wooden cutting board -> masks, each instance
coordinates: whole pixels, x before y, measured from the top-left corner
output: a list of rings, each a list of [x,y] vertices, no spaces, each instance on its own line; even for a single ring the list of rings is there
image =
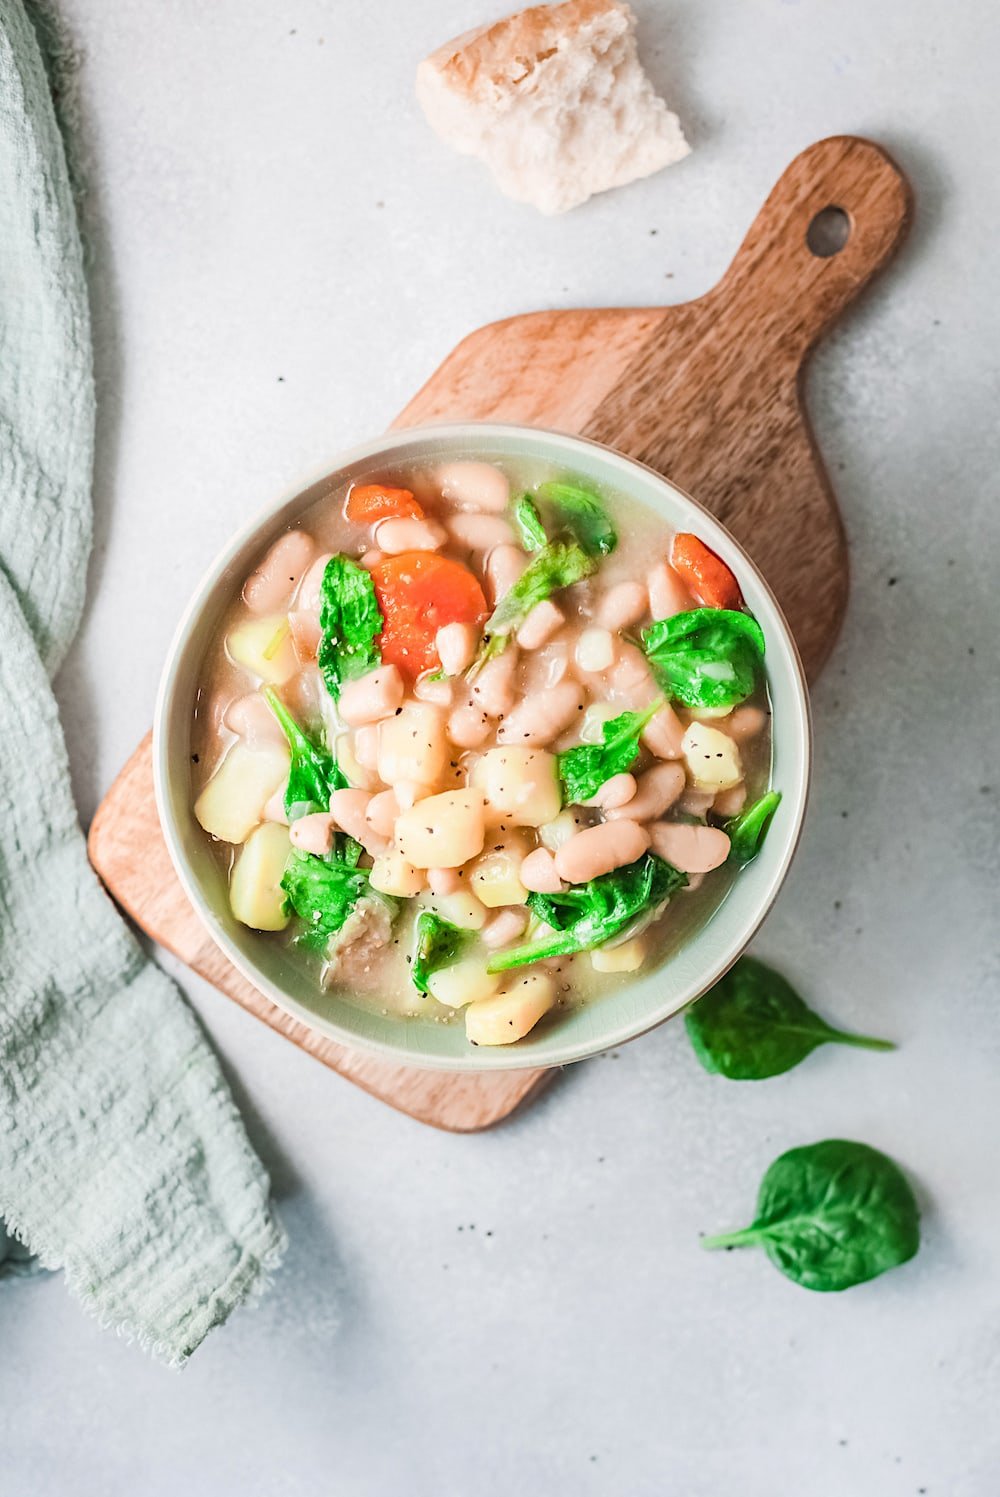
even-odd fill
[[[803,366],[821,335],[894,252],[904,235],[913,209],[907,181],[885,152],[869,141],[843,136],[820,141],[800,154],[777,182],[722,281],[694,302],[666,308],[551,311],[522,315],[480,328],[454,350],[393,424],[400,427],[447,419],[501,419],[561,429],[603,442],[663,472],[721,519],[763,570],[784,609],[812,680],[834,645],[846,605],[848,577],[844,532],[803,404]],[[150,737],[144,739],[95,814],[89,840],[91,862],[109,890],[142,929],[242,1006],[360,1087],[421,1121],[454,1131],[473,1131],[494,1125],[535,1094],[551,1073],[539,1071],[454,1075],[399,1066],[335,1044],[280,1011],[238,974],[209,937],[180,888],[160,833],[153,797]]]

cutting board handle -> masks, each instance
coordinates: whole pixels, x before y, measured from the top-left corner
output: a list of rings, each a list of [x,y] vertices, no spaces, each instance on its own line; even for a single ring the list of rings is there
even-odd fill
[[[884,150],[866,139],[836,135],[813,144],[794,159],[773,188],[724,277],[708,296],[710,301],[726,304],[726,318],[738,320],[753,334],[752,341],[801,360],[851,300],[889,258],[906,232],[912,212],[912,197],[906,178]],[[831,241],[836,246],[838,226],[843,247],[831,250]]]

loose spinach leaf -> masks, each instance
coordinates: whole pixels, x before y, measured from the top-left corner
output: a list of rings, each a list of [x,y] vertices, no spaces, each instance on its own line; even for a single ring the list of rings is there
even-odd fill
[[[291,753],[290,769],[284,800],[284,809],[290,820],[318,811],[327,812],[332,790],[348,787],[348,782],[331,752],[310,738],[287,709],[274,688],[264,687],[263,695],[286,737]]]
[[[564,804],[579,804],[590,800],[607,780],[630,769],[639,752],[640,733],[664,703],[659,699],[642,712],[632,711],[625,712],[602,724],[602,743],[580,745],[557,754],[557,767],[563,789]]]
[[[575,543],[552,542],[547,544],[535,555],[522,575],[499,601],[484,627],[483,644],[476,659],[467,674],[471,680],[488,660],[503,652],[510,638],[536,604],[563,588],[573,585],[591,575],[596,570],[597,562]]]
[[[458,957],[471,940],[471,932],[458,928],[432,911],[424,909],[418,916],[415,925],[415,940],[410,972],[411,978],[418,991],[426,995],[429,991],[429,979],[432,973],[452,964]]]
[[[551,507],[553,519],[550,528],[557,532],[566,529],[589,555],[609,555],[617,546],[617,535],[601,503],[593,493],[578,485],[556,482],[548,482],[540,485],[537,491],[538,498]]]
[[[330,694],[336,700],[346,682],[365,674],[380,665],[381,655],[375,642],[384,625],[371,576],[344,555],[335,555],[328,563],[322,579],[320,617],[321,639],[317,654],[317,660]]]
[[[834,1139],[787,1151],[770,1166],[761,1184],[754,1223],[743,1230],[702,1239],[706,1249],[760,1244],[774,1264],[790,1279],[808,1289],[823,1292],[838,1291],[866,1281],[911,1259],[919,1249],[919,1210],[910,1185],[893,1160],[863,1143]]]
[[[740,866],[745,866],[755,858],[762,845],[772,818],[782,798],[779,791],[770,791],[726,822],[724,828],[731,841],[729,861]]]
[[[688,884],[687,876],[653,853],[647,853],[634,863],[557,894],[529,894],[527,904],[534,914],[555,930],[534,943],[494,954],[486,969],[492,973],[504,971],[536,961],[593,949],[619,934],[639,916],[664,904],[674,891]]]
[[[528,494],[524,494],[515,504],[513,515],[521,546],[527,552],[536,552],[547,544],[547,535],[536,506]]]
[[[303,929],[297,938],[302,944],[318,950],[325,950],[330,939],[340,931],[360,898],[368,893],[369,873],[337,858],[322,858],[293,849],[281,881],[287,911],[297,916],[303,923]]]
[[[666,693],[689,707],[733,707],[753,694],[758,670],[764,656],[764,635],[758,623],[748,613],[703,607],[659,621],[643,631],[642,640],[649,663]]]
[[[717,984],[685,1012],[685,1026],[694,1051],[705,1070],[735,1080],[757,1080],[784,1073],[803,1061],[819,1044],[834,1043],[880,1051],[894,1050],[892,1042],[835,1030],[809,1008],[783,976],[753,957],[742,957]]]

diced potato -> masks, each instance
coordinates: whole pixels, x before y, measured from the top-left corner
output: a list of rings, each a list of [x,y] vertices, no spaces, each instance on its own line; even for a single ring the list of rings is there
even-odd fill
[[[587,706],[579,725],[579,737],[581,742],[587,744],[599,744],[603,742],[603,725],[620,714],[623,709],[621,703],[593,702]]]
[[[538,829],[542,845],[551,852],[555,853],[579,831],[590,825],[590,821],[570,809],[566,809]]]
[[[641,967],[646,955],[646,945],[640,936],[612,947],[599,947],[590,952],[592,966],[595,971],[603,973],[627,973],[635,971]]]
[[[470,1042],[479,1045],[501,1045],[515,1042],[527,1034],[555,1002],[555,987],[552,977],[545,973],[529,973],[516,978],[510,988],[475,1002],[466,1011],[466,1033]]]
[[[482,794],[469,787],[463,790],[447,792],[424,798],[400,814],[396,821],[396,845],[403,857],[417,868],[457,868],[482,852],[485,836]]]
[[[470,889],[487,908],[524,904],[528,892],[518,876],[523,854],[506,849],[487,853],[474,864],[469,876]]]
[[[271,743],[252,748],[238,741],[232,746],[213,776],[196,800],[194,810],[196,818],[205,831],[221,840],[235,844],[243,842],[264,817],[265,806],[288,775],[289,761],[288,749]]]
[[[445,895],[430,894],[425,898],[424,905],[458,928],[466,930],[480,930],[487,920],[487,910],[480,900],[465,890]]]
[[[379,728],[378,772],[382,781],[391,787],[398,781],[411,781],[421,785],[434,786],[441,780],[448,761],[448,746],[445,731],[445,715],[440,708],[429,703],[412,701],[404,705],[397,714],[384,720]]]
[[[269,821],[259,826],[248,839],[237,857],[231,874],[229,894],[233,914],[245,925],[260,931],[280,931],[286,927],[290,917],[284,910],[284,893],[280,885],[291,847],[288,828]]]
[[[512,746],[502,746],[485,751],[475,764],[470,782],[481,789],[485,797],[487,821],[494,826],[505,820],[514,826],[538,827],[557,816],[562,803],[555,755],[544,750]]]
[[[431,996],[437,1001],[454,1009],[488,998],[496,992],[500,984],[500,976],[487,973],[485,958],[472,956],[432,973],[428,979],[428,986]]]
[[[232,660],[255,674],[265,683],[277,686],[285,683],[300,669],[287,616],[282,614],[251,619],[239,625],[226,638],[226,650]]]
[[[426,883],[423,873],[406,860],[398,851],[391,851],[374,859],[370,874],[370,886],[382,893],[397,897],[412,897],[419,893]]]
[[[733,739],[718,729],[699,722],[692,722],[685,732],[682,742],[682,749],[689,777],[697,789],[715,792],[731,788],[740,783],[744,775],[739,749]]]

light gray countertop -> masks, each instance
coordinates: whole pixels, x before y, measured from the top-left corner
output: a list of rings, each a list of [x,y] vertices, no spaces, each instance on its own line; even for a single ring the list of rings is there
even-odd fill
[[[799,148],[831,132],[866,133],[892,149],[917,189],[916,227],[900,258],[821,350],[810,377],[810,404],[850,535],[854,590],[846,630],[814,695],[818,760],[807,831],[790,880],[758,943],[829,1017],[900,1040],[890,1057],[827,1049],[787,1076],[759,1085],[733,1085],[700,1072],[679,1023],[563,1075],[523,1117],[483,1137],[446,1137],[393,1114],[276,1037],[185,972],[178,975],[219,1049],[273,1180],[292,1245],[269,1297],[213,1336],[179,1377],[98,1330],[52,1279],[6,1287],[0,1297],[0,1425],[4,1495],[355,1497],[623,1494],[633,1497],[993,1497],[1000,1473],[1000,1206],[996,1143],[1000,1128],[996,787],[1000,317],[997,277],[1000,11],[986,0],[946,7],[923,0],[637,2],[647,66],[688,127],[695,153],[677,168],[552,221],[500,198],[479,165],[451,154],[427,130],[412,99],[412,68],[426,50],[484,17],[484,0],[215,0],[211,3],[72,0],[64,7],[86,53],[81,96],[89,134],[100,415],[96,546],[86,624],[58,683],[79,800],[85,819],[149,723],[160,664],[178,613],[204,566],[239,521],[346,445],[383,428],[461,335],[490,319],[536,307],[687,300],[719,276],[772,182]],[[762,1169],[784,1148],[828,1136],[857,1137],[889,1151],[914,1178],[924,1212],[924,1245],[915,1264],[839,1297],[794,1288],[757,1253],[707,1255],[697,1235],[748,1219]]]

